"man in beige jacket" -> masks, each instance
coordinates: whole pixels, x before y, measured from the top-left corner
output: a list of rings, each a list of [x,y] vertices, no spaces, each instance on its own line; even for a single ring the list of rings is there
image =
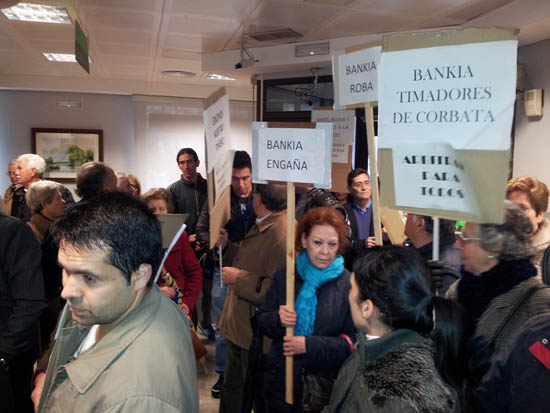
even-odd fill
[[[52,230],[60,244],[58,260],[63,270],[63,289],[61,296],[68,301],[60,320],[56,342],[49,360],[46,375],[37,375],[33,401],[40,400],[37,412],[92,412],[198,412],[198,396],[194,354],[186,315],[163,294],[153,281],[162,256],[160,224],[143,203],[128,194],[114,192],[99,195],[78,203],[52,225]]]
[[[248,374],[253,373],[247,371],[249,351],[253,335],[250,320],[254,315],[257,307],[262,303],[276,271],[285,265],[286,247],[286,185],[258,184],[255,188],[253,204],[257,219],[243,240],[238,244],[227,242],[227,236],[221,236],[218,243],[225,248],[224,263],[232,266],[224,266],[222,270],[222,279],[228,286],[226,300],[219,323],[219,333],[227,339],[227,359],[220,403],[220,413],[242,412],[245,398],[245,384]]]

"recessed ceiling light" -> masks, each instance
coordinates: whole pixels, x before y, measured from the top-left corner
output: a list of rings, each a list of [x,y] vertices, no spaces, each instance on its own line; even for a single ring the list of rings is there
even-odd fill
[[[66,8],[57,6],[33,4],[29,3],[20,3],[7,9],[1,9],[2,13],[10,20],[15,20],[37,22],[55,23],[64,24],[72,24],[71,18],[70,18]]]
[[[216,80],[236,80],[233,78],[221,75],[215,74],[210,74],[206,77],[209,79]]]
[[[194,77],[196,74],[192,72],[185,71],[179,70],[165,70],[160,73],[165,76],[176,77],[189,78]]]
[[[77,62],[74,54],[51,53],[43,53],[47,60],[57,62]],[[89,62],[92,63],[92,60],[90,56],[88,56]]]

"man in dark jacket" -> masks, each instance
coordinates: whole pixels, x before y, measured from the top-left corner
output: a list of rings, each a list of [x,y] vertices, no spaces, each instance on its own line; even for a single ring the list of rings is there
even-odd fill
[[[350,224],[352,246],[351,251],[346,258],[346,268],[351,269],[354,260],[367,248],[375,246],[374,229],[372,211],[371,188],[371,184],[368,172],[364,169],[358,168],[349,172],[347,179],[347,183],[350,194],[350,201],[343,207],[346,211]]]
[[[253,208],[252,177],[251,172],[251,159],[246,151],[236,151],[234,156],[231,187],[231,215],[230,220],[221,232],[220,237],[227,239],[232,242],[238,242],[242,240],[257,218]],[[212,305],[215,323],[217,324],[224,306],[227,286],[221,282],[221,276],[217,256],[217,248],[212,247],[212,254],[214,265],[214,272],[212,287]],[[215,369],[219,376],[218,380],[212,388],[212,397],[220,398],[223,383],[226,357],[226,339],[217,332],[215,336],[216,344],[216,362]],[[208,208],[205,204],[197,225],[197,238],[201,245],[207,247],[209,246],[209,213]]]
[[[167,188],[171,195],[174,208],[174,213],[185,214],[190,214],[186,222],[186,231],[192,244],[196,242],[196,224],[203,207],[207,200],[207,181],[196,171],[200,163],[197,153],[191,148],[182,148],[177,155],[177,160],[178,166],[182,173],[180,180],[173,183]]]
[[[454,233],[456,226],[456,222],[448,220],[440,219],[440,231],[439,262],[430,264],[437,285],[433,286],[439,295],[443,296],[451,284],[460,277],[460,269],[462,262],[459,250],[453,247],[456,240]],[[433,220],[428,216],[419,215],[408,213],[405,227],[405,234],[410,240],[417,252],[427,261],[432,261],[433,251]]]
[[[40,264],[41,254],[39,245],[30,227],[20,220],[0,213],[0,394],[0,412],[34,412],[30,396],[35,341],[34,329],[36,322],[46,305],[42,274]]]

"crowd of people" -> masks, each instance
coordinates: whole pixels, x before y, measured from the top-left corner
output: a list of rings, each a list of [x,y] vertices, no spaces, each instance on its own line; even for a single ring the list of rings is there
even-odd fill
[[[0,413],[42,411],[199,412],[194,326],[215,344],[215,368],[218,378],[211,390],[212,397],[220,399],[219,412],[489,412],[548,411],[550,370],[550,224],[546,217],[549,193],[545,184],[531,176],[508,181],[502,224],[466,222],[459,234],[454,221],[440,219],[437,243],[432,217],[409,213],[404,215],[405,244],[393,246],[387,236],[379,246],[374,237],[370,174],[363,168],[352,169],[347,178],[348,196],[305,185],[296,186],[296,234],[287,234],[287,193],[285,184],[252,184],[252,160],[246,151],[235,151],[231,183],[230,218],[220,232],[211,235],[207,180],[197,171],[200,161],[193,148],[182,148],[175,157],[182,178],[164,188],[150,188],[144,193],[136,175],[115,171],[104,163],[90,162],[79,167],[76,182],[77,201],[63,184],[43,179],[47,164],[36,154],[23,154],[7,165],[11,184],[4,193],[0,226]],[[187,214],[186,228],[165,258],[159,214]],[[295,273],[292,306],[287,299],[287,235],[294,239]],[[289,355],[293,358],[291,404],[288,399],[285,368]],[[439,260],[432,261],[433,245],[439,245]]]

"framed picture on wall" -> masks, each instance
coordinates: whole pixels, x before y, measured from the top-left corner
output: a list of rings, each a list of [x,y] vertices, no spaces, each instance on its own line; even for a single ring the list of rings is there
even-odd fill
[[[72,183],[76,181],[77,174],[84,163],[92,161],[103,161],[103,130],[78,129],[31,128],[32,136],[31,146],[32,152],[41,156],[46,162],[46,170],[42,178],[59,182]]]

